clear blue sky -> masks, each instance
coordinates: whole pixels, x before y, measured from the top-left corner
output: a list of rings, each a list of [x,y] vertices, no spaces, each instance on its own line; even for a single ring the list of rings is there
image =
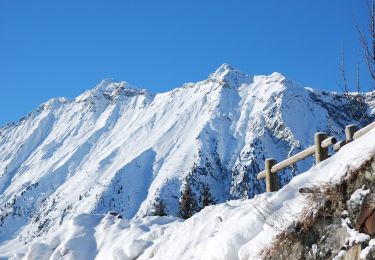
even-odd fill
[[[74,97],[94,86],[102,79],[110,76],[117,80],[124,80],[134,85],[155,92],[163,92],[179,86],[185,82],[203,80],[220,65],[225,62],[249,74],[267,74],[277,71],[298,82],[318,88],[330,90],[338,90],[339,75],[338,66],[341,45],[344,40],[348,65],[352,63],[361,52],[354,24],[354,17],[364,28],[367,12],[365,2],[360,0],[236,0],[228,1],[214,0],[166,1],[90,0],[34,1],[2,0],[0,7],[0,125],[17,120],[48,99],[59,96]],[[352,68],[348,67],[348,72],[353,73]]]

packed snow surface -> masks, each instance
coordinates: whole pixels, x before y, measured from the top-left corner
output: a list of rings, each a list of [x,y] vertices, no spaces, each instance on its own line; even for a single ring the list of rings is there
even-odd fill
[[[356,169],[367,160],[375,155],[375,129],[369,133],[343,148],[340,152],[306,172],[292,179],[290,183],[276,193],[265,193],[257,196],[253,199],[229,201],[221,204],[207,207],[186,221],[171,217],[151,217],[129,220],[110,215],[81,214],[64,224],[55,232],[40,241],[33,243],[24,254],[20,253],[16,255],[14,259],[25,257],[29,259],[42,259],[46,258],[61,259],[178,259],[258,259],[260,251],[270,245],[275,236],[300,217],[304,209],[309,206],[304,196],[299,193],[299,188],[328,183],[334,183],[343,179],[348,169]],[[352,238],[358,241],[362,239],[369,239],[367,235],[361,234],[352,234]],[[363,190],[352,195],[354,200]],[[361,239],[358,235],[367,236]]]

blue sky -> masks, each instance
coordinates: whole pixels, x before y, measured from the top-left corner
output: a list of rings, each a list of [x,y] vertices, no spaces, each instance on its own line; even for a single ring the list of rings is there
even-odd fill
[[[366,2],[359,0],[262,0],[241,0],[223,1],[219,0],[161,1],[93,0],[35,1],[2,0],[0,6],[0,125],[17,120],[48,99],[59,96],[74,97],[94,86],[102,79],[110,76],[117,80],[124,80],[134,85],[155,92],[163,92],[179,86],[183,83],[203,80],[220,65],[225,62],[249,74],[267,74],[277,71],[298,82],[321,89],[338,90],[339,77],[338,68],[341,46],[344,41],[349,75],[354,73],[353,65],[358,55],[362,55],[354,22],[355,18],[361,27],[366,27]],[[367,84],[368,80],[365,76],[365,67],[362,63],[362,81]]]

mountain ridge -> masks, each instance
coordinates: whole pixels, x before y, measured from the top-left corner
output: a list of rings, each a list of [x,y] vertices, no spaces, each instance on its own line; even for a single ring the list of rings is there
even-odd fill
[[[187,180],[193,184],[193,190],[197,197],[204,184],[208,184],[217,202],[224,202],[229,199],[250,198],[264,190],[264,183],[256,181],[255,175],[262,169],[264,158],[271,157],[281,160],[309,146],[316,131],[323,131],[339,137],[343,137],[343,126],[353,122],[362,125],[374,118],[374,93],[358,94],[366,106],[367,120],[352,120],[347,109],[349,105],[344,95],[306,88],[287,79],[279,73],[251,77],[225,64],[205,80],[195,83],[189,83],[168,92],[157,94],[135,88],[125,82],[103,81],[96,88],[87,91],[72,100],[64,98],[50,99],[18,123],[0,128],[0,226],[0,246],[8,240],[30,242],[34,236],[44,236],[78,214],[85,213],[102,214],[111,210],[119,212],[126,218],[140,217],[150,214],[153,203],[158,197],[166,202],[168,214],[177,215],[180,192]],[[295,175],[311,167],[313,161],[307,160],[280,174],[280,182],[283,186]]]

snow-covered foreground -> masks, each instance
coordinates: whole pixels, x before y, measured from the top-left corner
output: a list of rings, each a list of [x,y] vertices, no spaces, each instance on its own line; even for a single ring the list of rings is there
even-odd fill
[[[375,129],[371,132],[344,147],[340,152],[306,172],[292,179],[290,183],[276,193],[265,193],[248,200],[234,200],[218,205],[207,207],[186,221],[171,217],[150,217],[128,220],[109,215],[80,214],[62,226],[54,233],[26,248],[21,249],[24,253],[13,254],[12,250],[17,251],[21,248],[8,247],[9,253],[4,255],[13,255],[15,259],[26,257],[30,259],[95,259],[234,259],[258,259],[260,251],[270,245],[275,236],[284,229],[300,218],[304,208],[308,206],[306,199],[299,192],[299,188],[328,183],[335,183],[343,179],[349,169],[357,169],[367,160],[375,156]]]

